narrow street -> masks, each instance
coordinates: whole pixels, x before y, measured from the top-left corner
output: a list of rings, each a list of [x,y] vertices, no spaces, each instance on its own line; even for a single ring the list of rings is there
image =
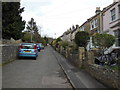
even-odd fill
[[[87,0],[0,0],[0,17],[0,53],[0,87],[3,90],[7,90],[9,89],[14,90],[27,89],[38,90],[46,88],[59,89],[79,90],[83,89],[100,90],[120,90],[120,0],[91,0],[90,2]]]
[[[56,58],[52,52],[53,52],[53,50],[50,45],[40,52],[37,58],[37,60],[25,58],[23,59],[17,60],[4,66],[3,67],[3,76],[2,74],[3,81],[3,85],[2,83],[3,88],[72,88],[72,87],[68,81]]]
[[[30,58],[26,58],[20,59],[3,66],[3,70],[2,77],[3,75],[2,86],[4,88],[68,88],[71,90],[72,90],[74,86],[74,88],[106,88],[105,86],[92,77],[87,73],[82,70],[80,70],[73,66],[62,56],[54,50],[51,46],[47,46],[45,49],[40,52],[37,58],[37,60],[31,59]]]

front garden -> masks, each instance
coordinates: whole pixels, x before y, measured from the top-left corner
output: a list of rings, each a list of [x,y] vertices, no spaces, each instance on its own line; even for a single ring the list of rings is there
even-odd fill
[[[113,36],[104,34],[105,35],[101,35],[95,34],[98,36],[94,36],[95,38],[93,43],[95,47],[94,48],[90,50],[87,50],[86,48],[87,44],[89,41],[89,37],[88,33],[84,32],[78,32],[75,37],[75,41],[71,43],[71,42],[61,40],[60,38],[56,40],[54,40],[52,44],[53,48],[54,48],[68,60],[74,65],[80,69],[80,70],[83,69],[90,73],[90,74],[98,80],[102,82],[109,87],[114,88],[119,88],[120,84],[119,85],[120,75],[120,58],[119,53],[115,52],[113,52],[106,54],[102,53],[114,44],[114,40],[115,41]],[[84,34],[84,37],[82,37],[80,36]],[[98,49],[93,49],[95,48],[97,48]],[[98,40],[102,39],[101,40],[101,41]],[[109,38],[110,40],[107,39]]]

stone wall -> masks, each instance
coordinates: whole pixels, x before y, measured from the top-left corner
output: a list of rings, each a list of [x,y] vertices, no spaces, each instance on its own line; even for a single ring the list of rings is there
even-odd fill
[[[88,72],[94,77],[101,82],[107,86],[111,88],[120,88],[120,72],[117,70],[115,70],[105,67],[95,64],[88,64],[86,68],[87,73]]]
[[[79,56],[78,52],[76,52],[70,51],[72,52],[68,51],[67,54],[68,52],[67,58],[72,64],[78,67],[79,67]]]
[[[120,80],[120,71],[111,69],[107,67],[101,66],[93,63],[96,63],[94,62],[95,58],[95,54],[97,54],[93,51],[89,51],[85,52],[84,48],[79,48],[79,52],[75,53],[71,53],[74,51],[71,52],[69,48],[65,49],[67,50],[62,50],[62,49],[61,47],[60,52],[67,60],[68,60],[73,64],[79,68],[83,68],[94,77],[101,82],[107,86],[111,88],[119,88],[120,86],[120,82],[119,84]]]
[[[15,45],[4,45],[0,46],[2,47],[2,64],[7,63],[16,59],[18,54],[18,44],[13,44]]]
[[[0,40],[2,41],[2,44],[17,44],[22,43],[22,40],[21,39],[17,40],[15,40],[12,38],[9,40],[4,39]]]
[[[0,44],[0,67],[2,63],[2,46]]]

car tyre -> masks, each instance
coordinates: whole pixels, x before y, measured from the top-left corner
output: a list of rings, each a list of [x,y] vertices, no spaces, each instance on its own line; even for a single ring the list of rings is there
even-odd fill
[[[21,59],[20,55],[19,57],[18,55],[18,59]]]
[[[38,59],[36,58],[38,57],[34,57],[34,60]]]

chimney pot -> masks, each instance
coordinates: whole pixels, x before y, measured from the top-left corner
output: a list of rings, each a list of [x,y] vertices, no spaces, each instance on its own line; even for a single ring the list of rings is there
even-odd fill
[[[97,14],[101,12],[100,7],[96,7],[96,9],[95,13]]]

